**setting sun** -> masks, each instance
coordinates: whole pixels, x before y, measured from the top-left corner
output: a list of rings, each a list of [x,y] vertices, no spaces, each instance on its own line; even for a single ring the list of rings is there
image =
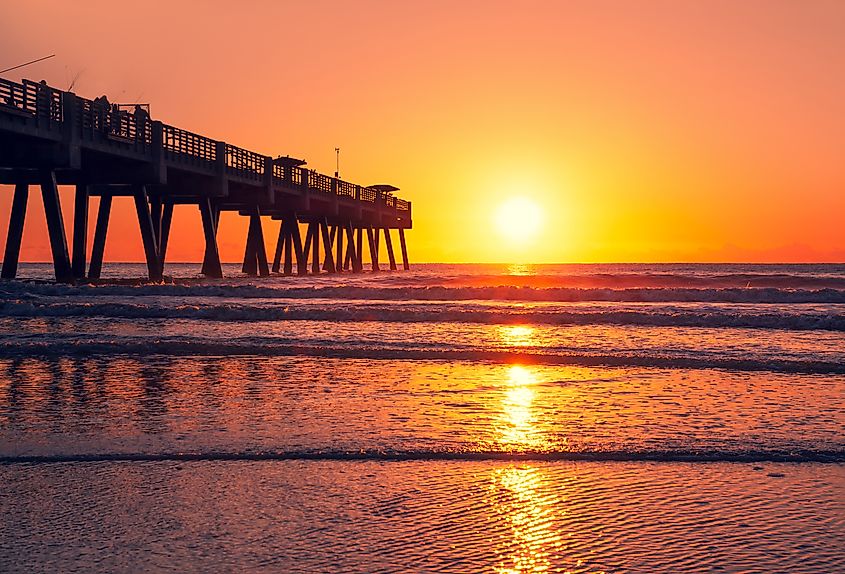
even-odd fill
[[[543,219],[540,208],[536,202],[528,198],[522,197],[515,197],[507,200],[499,206],[495,213],[495,221],[497,230],[502,237],[510,241],[522,244],[528,243],[536,237],[541,230]]]

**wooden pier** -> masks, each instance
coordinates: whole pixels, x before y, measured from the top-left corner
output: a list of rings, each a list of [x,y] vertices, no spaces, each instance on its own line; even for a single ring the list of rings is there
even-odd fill
[[[404,230],[411,228],[411,203],[393,196],[397,188],[388,185],[360,186],[304,168],[304,160],[266,156],[150,119],[146,111],[138,107],[131,111],[27,80],[17,83],[0,78],[0,183],[15,186],[2,269],[2,279],[15,279],[30,185],[41,187],[56,280],[69,283],[100,278],[112,201],[115,196],[133,197],[150,280],[159,282],[163,277],[174,204],[198,205],[205,245],[202,273],[209,277],[223,277],[216,239],[221,211],[233,211],[250,219],[242,268],[246,274],[266,276],[273,272],[288,274],[359,272],[365,269],[365,251],[371,269],[378,272],[381,237],[392,269],[398,269],[391,234],[397,229],[403,269],[409,268]],[[69,251],[57,186],[75,185],[72,243]],[[278,238],[272,262],[267,259],[261,217],[280,221]],[[100,197],[90,261],[87,257],[89,198]]]

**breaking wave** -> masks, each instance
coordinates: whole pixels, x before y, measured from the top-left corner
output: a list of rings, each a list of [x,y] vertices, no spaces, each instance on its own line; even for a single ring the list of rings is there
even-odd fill
[[[208,340],[169,338],[143,340],[129,339],[104,341],[77,339],[28,340],[0,341],[0,357],[9,358],[36,356],[89,356],[122,355],[148,357],[152,355],[173,356],[300,356],[354,359],[388,360],[449,361],[587,366],[648,367],[671,369],[720,369],[742,371],[762,371],[804,374],[845,374],[845,363],[835,360],[811,360],[767,358],[742,358],[700,355],[669,355],[619,352],[597,353],[574,351],[522,352],[465,348],[450,349],[407,346],[375,347],[365,345],[347,346],[318,345],[257,338],[222,340]]]
[[[0,317],[98,317],[132,319],[186,319],[237,322],[282,321],[377,322],[416,323],[529,324],[534,325],[623,325],[669,327],[740,328],[845,331],[845,315],[819,312],[790,313],[735,309],[664,309],[654,308],[646,310],[616,309],[522,309],[510,307],[470,308],[455,306],[440,309],[406,305],[376,304],[337,306],[256,305],[232,303],[167,305],[154,302],[139,303],[87,302],[72,301],[48,302],[32,299],[0,301]]]
[[[46,283],[21,283],[4,284],[0,289],[0,299],[22,299],[43,296],[91,297],[102,296],[138,297],[143,296],[167,296],[217,298],[313,299],[317,298],[379,301],[455,301],[480,300],[566,302],[706,302],[729,303],[845,303],[845,289],[721,288],[627,288],[623,289],[551,287],[547,288],[519,286],[471,286],[467,287],[423,286],[374,287],[350,285],[341,285],[306,287],[288,287],[249,285],[202,284],[188,283],[79,286],[69,286]]]

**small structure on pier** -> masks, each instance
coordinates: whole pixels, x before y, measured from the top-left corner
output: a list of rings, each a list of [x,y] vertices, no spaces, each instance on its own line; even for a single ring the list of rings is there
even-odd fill
[[[379,270],[380,237],[382,233],[391,269],[398,269],[390,232],[397,230],[404,270],[409,268],[404,230],[412,228],[411,203],[393,196],[397,188],[384,185],[360,186],[304,168],[306,162],[294,158],[266,156],[150,119],[145,109],[126,110],[55,89],[42,82],[13,82],[0,78],[0,184],[15,185],[1,276],[7,280],[16,276],[29,188],[34,185],[41,188],[56,279],[60,283],[100,277],[113,196],[129,196],[134,199],[150,280],[159,281],[163,276],[174,204],[197,204],[202,221],[205,246],[202,273],[210,277],[223,277],[216,239],[221,211],[234,211],[250,219],[242,270],[247,274],[266,276],[272,271],[288,274],[359,272],[364,269],[366,250],[372,270]],[[69,253],[57,185],[75,185],[72,249]],[[279,235],[271,267],[265,249],[261,217],[280,221]],[[89,197],[100,196],[90,262],[86,260]]]

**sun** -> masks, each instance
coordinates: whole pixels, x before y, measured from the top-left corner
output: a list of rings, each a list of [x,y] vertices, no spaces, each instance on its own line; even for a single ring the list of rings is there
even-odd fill
[[[526,244],[531,242],[541,231],[543,216],[540,206],[534,201],[525,197],[513,197],[503,202],[496,211],[494,218],[497,230],[502,237],[516,244]]]

